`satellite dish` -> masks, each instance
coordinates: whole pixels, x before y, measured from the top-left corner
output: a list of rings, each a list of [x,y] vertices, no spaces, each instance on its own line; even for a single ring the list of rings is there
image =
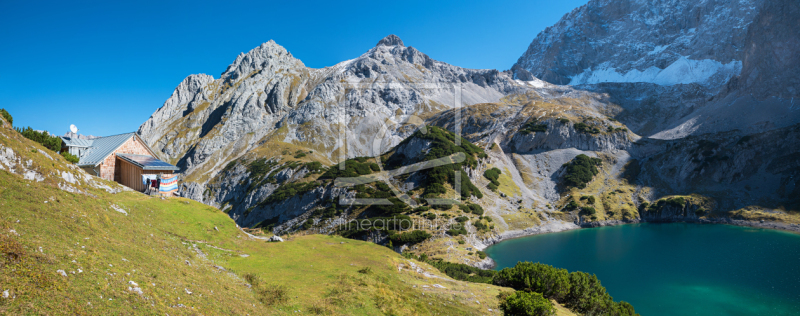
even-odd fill
[[[73,124],[71,124],[70,127],[70,131],[73,133],[77,134],[78,130],[78,128]]]

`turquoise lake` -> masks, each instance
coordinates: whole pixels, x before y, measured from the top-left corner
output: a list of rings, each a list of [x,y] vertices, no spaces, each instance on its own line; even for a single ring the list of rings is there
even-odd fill
[[[497,269],[513,266],[519,261],[540,262],[573,271],[579,270],[596,275],[616,301],[629,301],[642,316],[656,315],[800,315],[800,235],[785,232],[725,225],[674,223],[663,224],[646,223],[576,230],[532,236],[504,241],[485,250],[497,262]]]

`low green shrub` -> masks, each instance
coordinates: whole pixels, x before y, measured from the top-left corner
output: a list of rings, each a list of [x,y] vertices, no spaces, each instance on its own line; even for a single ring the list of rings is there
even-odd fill
[[[667,206],[680,209],[684,208],[687,202],[686,198],[680,197],[672,197],[660,199],[651,204],[644,202],[640,205],[640,211],[649,212],[658,212]]]
[[[466,235],[468,233],[465,228],[461,227],[457,228],[448,229],[447,234],[454,237],[464,234],[462,235]]]
[[[567,211],[570,211],[578,208],[579,207],[578,203],[573,200],[572,200],[563,208]]]
[[[591,126],[582,122],[581,122],[574,124],[574,128],[578,131],[584,133],[592,134],[596,134],[600,133],[600,131],[597,127]]]
[[[686,202],[684,198],[682,197],[677,197],[673,198],[669,198],[666,200],[666,204],[677,208],[682,208],[685,204]]]
[[[430,210],[430,207],[426,206],[420,206],[418,207],[413,209],[413,212],[416,213],[422,213],[427,211]]]
[[[262,205],[266,205],[272,203],[283,201],[296,195],[305,193],[319,187],[319,184],[314,182],[295,182],[293,183],[287,183],[280,186],[269,196],[265,200],[261,202]]]
[[[80,159],[76,156],[66,151],[65,151],[61,153],[62,158],[63,157],[69,162],[74,164],[79,162]]]
[[[13,125],[13,118],[10,114],[6,109],[2,108],[1,110],[0,108],[0,114],[8,123]]]
[[[374,163],[367,163],[367,158],[363,157],[359,157],[347,160],[330,168],[318,178],[321,180],[326,179],[333,179],[341,177],[357,177],[361,175],[366,175],[370,174],[374,171],[378,171],[380,169],[378,165]],[[340,164],[344,164],[345,168],[344,170],[340,170]]]
[[[499,297],[501,300],[499,307],[505,315],[524,316],[550,316],[555,314],[556,310],[552,302],[539,293],[524,291],[517,291],[507,296],[502,294]]]
[[[492,283],[496,285],[510,287],[518,291],[526,291],[540,293],[544,298],[553,299],[569,308],[575,313],[587,315],[638,315],[630,304],[625,302],[614,302],[612,297],[607,292],[595,275],[591,275],[578,271],[569,273],[564,269],[559,269],[542,263],[520,262],[515,267],[503,269],[496,274]]]
[[[402,255],[410,259],[415,259],[421,262],[424,262],[436,268],[450,277],[457,280],[478,283],[492,284],[493,279],[497,272],[493,270],[485,270],[465,264],[447,262],[440,259],[428,259],[427,255],[423,254],[418,257],[410,253],[407,252]]]
[[[493,184],[498,187],[500,184],[498,180],[500,175],[501,175],[501,170],[497,168],[493,168],[485,171],[483,175],[486,178]]]
[[[389,239],[397,245],[407,244],[411,245],[419,243],[433,236],[425,231],[419,230],[413,230],[415,231],[395,234],[390,235]]]
[[[481,216],[485,213],[483,209],[480,205],[476,204],[469,203],[465,203],[463,204],[459,204],[458,206],[463,212],[470,213]]]
[[[698,208],[695,212],[696,215],[699,216],[703,215],[706,211],[705,209],[701,207],[702,208]]]
[[[546,131],[548,126],[545,124],[539,124],[537,120],[534,119],[524,124],[520,130],[521,133],[526,134],[532,133],[535,132],[544,132]]]
[[[566,170],[563,180],[564,185],[568,187],[575,187],[581,189],[585,188],[588,183],[593,179],[593,177],[599,173],[597,166],[602,165],[602,160],[598,158],[592,158],[583,154],[580,154],[571,161],[565,164]]]

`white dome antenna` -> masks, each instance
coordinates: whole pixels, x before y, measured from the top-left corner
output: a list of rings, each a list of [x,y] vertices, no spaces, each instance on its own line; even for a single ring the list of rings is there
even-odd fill
[[[70,127],[70,131],[73,133],[77,134],[78,130],[78,128],[73,124],[71,124]]]

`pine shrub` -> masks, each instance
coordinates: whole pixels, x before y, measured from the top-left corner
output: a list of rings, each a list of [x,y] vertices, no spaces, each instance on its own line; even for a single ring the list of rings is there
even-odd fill
[[[65,151],[60,154],[67,160],[67,161],[74,164],[79,162],[79,158],[76,156],[66,151]]]
[[[0,109],[0,114],[8,123],[13,125],[13,118],[7,110],[3,108],[4,109]]]

